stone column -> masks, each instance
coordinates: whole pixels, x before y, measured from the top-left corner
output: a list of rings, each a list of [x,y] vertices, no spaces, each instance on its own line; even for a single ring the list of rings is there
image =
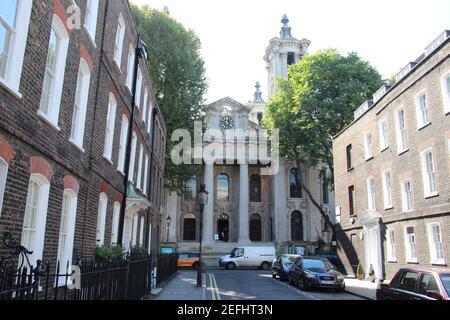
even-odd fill
[[[206,190],[209,194],[208,195],[208,204],[205,206],[203,214],[203,238],[202,240],[206,242],[214,240],[213,237],[214,205],[215,198],[214,193],[214,168],[213,164],[205,164],[204,181],[206,185]]]
[[[239,195],[240,195],[239,202],[239,242],[249,242],[249,185],[248,168],[248,164],[240,164],[240,181],[239,188],[240,186]]]

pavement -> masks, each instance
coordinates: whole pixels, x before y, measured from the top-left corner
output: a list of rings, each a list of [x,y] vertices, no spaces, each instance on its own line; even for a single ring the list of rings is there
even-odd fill
[[[176,276],[161,290],[152,289],[152,296],[148,299],[157,300],[361,300],[370,298],[370,294],[364,291],[366,283],[357,283],[358,280],[348,279],[349,291],[341,293],[330,291],[301,291],[297,288],[288,284],[287,282],[272,278],[270,271],[250,270],[237,270],[207,269],[203,275],[203,285],[200,289],[196,287],[196,280],[197,272],[190,270],[179,271]]]
[[[356,296],[367,299],[372,300],[376,300],[376,293],[377,285],[376,281],[375,283],[369,281],[363,280],[359,280],[355,278],[347,278],[345,279],[346,287],[346,292],[347,292]]]

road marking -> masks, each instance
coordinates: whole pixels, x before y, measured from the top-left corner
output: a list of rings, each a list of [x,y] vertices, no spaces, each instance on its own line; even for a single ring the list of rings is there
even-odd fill
[[[210,273],[208,274],[209,278],[210,286],[211,290],[212,300],[221,300],[220,294],[216,280],[214,275]]]

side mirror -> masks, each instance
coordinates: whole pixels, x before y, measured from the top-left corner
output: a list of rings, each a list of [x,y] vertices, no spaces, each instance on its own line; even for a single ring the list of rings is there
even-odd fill
[[[390,285],[386,283],[381,283],[380,285],[380,289],[385,290],[386,290],[390,289]]]
[[[443,300],[443,298],[441,294],[439,292],[435,291],[428,290],[426,295],[431,298],[438,300]]]

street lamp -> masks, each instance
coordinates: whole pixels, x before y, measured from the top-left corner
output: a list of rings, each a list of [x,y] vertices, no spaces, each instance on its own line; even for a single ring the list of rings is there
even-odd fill
[[[203,270],[202,253],[202,236],[203,230],[202,232],[203,224],[203,214],[204,208],[208,203],[208,195],[209,193],[204,189],[206,189],[206,185],[205,184],[201,184],[200,189],[198,193],[197,202],[199,206],[200,212],[200,221],[199,248],[199,267],[197,271],[197,287],[201,287],[202,285],[202,274]]]
[[[166,220],[167,222],[167,241],[165,242],[168,242],[169,234],[169,229],[171,221],[171,217],[169,215]]]

